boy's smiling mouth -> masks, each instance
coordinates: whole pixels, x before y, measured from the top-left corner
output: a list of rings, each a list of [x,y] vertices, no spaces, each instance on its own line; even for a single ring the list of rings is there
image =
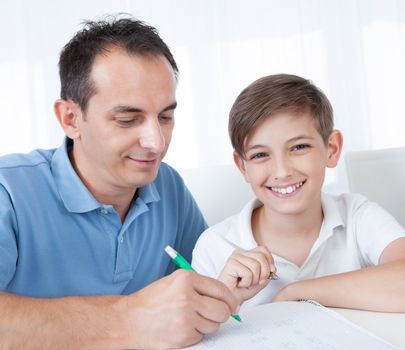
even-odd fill
[[[275,187],[268,187],[271,191],[277,195],[288,195],[293,193],[303,186],[306,181],[305,179],[304,181],[298,182],[298,183],[286,186],[279,187],[273,186]]]

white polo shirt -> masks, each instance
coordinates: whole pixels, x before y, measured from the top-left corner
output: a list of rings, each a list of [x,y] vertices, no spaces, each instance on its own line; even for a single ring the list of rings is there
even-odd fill
[[[350,271],[378,264],[379,258],[384,249],[393,241],[401,237],[405,237],[405,229],[385,210],[377,204],[368,200],[364,196],[357,194],[344,194],[337,196],[322,193],[322,205],[324,217],[319,236],[315,242],[306,260],[301,267],[273,253],[279,279],[271,281],[268,286],[253,298],[245,302],[243,306],[260,304],[270,302],[276,293],[284,286],[294,281],[318,277]],[[217,278],[234,249],[238,248],[247,250],[255,248],[257,244],[253,236],[251,226],[252,211],[263,204],[256,199],[252,199],[243,209],[240,214],[230,217],[222,222],[207,229],[200,237],[193,252],[192,264],[196,271],[204,275]]]

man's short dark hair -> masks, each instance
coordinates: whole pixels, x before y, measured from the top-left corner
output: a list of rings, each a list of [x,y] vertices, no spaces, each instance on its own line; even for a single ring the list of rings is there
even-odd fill
[[[83,29],[76,33],[72,39],[65,45],[60,54],[59,66],[59,70],[61,85],[61,98],[65,100],[71,100],[78,104],[83,111],[85,111],[90,97],[94,95],[96,87],[90,76],[93,63],[96,56],[100,54],[107,53],[109,49],[116,47],[126,50],[130,55],[151,56],[164,56],[168,61],[172,67],[176,78],[178,74],[178,69],[175,61],[168,47],[160,37],[157,30],[141,21],[130,17],[121,18],[117,18],[113,16],[109,16],[104,19],[99,21],[85,21]]]

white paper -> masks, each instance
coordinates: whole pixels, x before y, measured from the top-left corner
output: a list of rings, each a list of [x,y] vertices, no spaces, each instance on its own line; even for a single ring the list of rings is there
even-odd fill
[[[264,350],[284,349],[333,350],[361,349],[374,350],[396,349],[394,346],[352,323],[339,314],[324,307],[307,302],[279,302],[241,309],[240,315],[242,319],[240,323],[231,318],[222,325],[219,331],[212,335],[205,337],[201,343],[188,348],[197,350],[210,349],[233,350],[237,349]]]

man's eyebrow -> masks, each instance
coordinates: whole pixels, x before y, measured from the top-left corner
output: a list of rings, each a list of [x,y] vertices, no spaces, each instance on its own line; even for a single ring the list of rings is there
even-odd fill
[[[144,111],[143,109],[132,106],[126,105],[118,105],[120,106],[115,106],[111,111],[115,114],[135,113],[143,113]],[[174,110],[177,106],[177,102],[175,102],[164,108],[161,112],[169,111],[170,110]]]
[[[173,110],[177,107],[177,102],[173,102],[173,103],[162,110],[162,112]]]
[[[118,105],[120,106],[115,106],[111,111],[114,113],[118,114],[129,113],[143,112],[143,110],[139,108],[133,107],[134,106]]]

